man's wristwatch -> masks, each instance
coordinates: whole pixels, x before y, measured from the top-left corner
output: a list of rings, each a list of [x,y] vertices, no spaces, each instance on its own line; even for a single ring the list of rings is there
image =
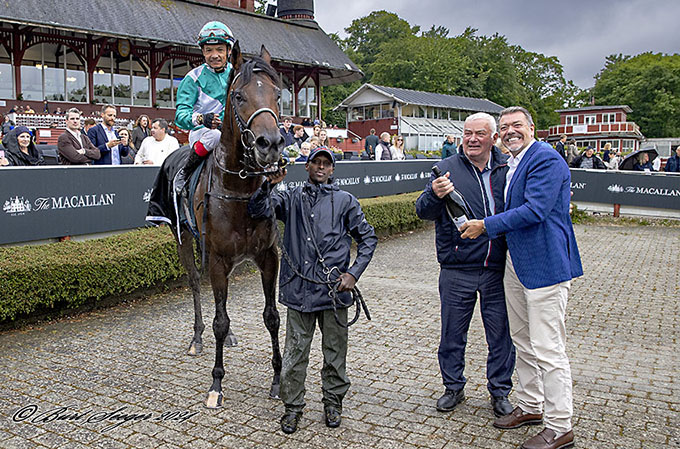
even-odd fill
[[[483,219],[481,220],[482,224],[482,233],[485,233],[486,232],[486,228],[484,220]]]

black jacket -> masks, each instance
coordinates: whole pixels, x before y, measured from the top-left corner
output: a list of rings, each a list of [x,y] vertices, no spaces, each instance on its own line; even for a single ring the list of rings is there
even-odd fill
[[[20,149],[18,142],[15,128],[3,138],[3,143],[5,146],[5,155],[9,162],[9,166],[35,166],[44,164],[43,158],[33,142],[30,143],[28,147],[28,154],[23,153]]]
[[[446,212],[444,200],[437,197],[432,190],[432,181],[436,178],[432,174],[430,181],[416,202],[416,211],[419,218],[434,221],[436,230],[436,247],[438,261],[443,268],[474,269],[486,267],[496,270],[503,270],[505,265],[506,243],[503,236],[492,240],[485,234],[476,239],[461,239],[459,231]],[[436,163],[443,173],[450,172],[450,179],[458,191],[463,195],[476,219],[482,219],[487,216],[482,183],[475,171],[479,171],[464,154],[457,153]],[[491,189],[495,205],[494,215],[504,211],[504,191],[506,175],[508,169],[507,162],[508,157],[494,146],[491,153]]]
[[[604,163],[598,156],[594,155],[592,156],[593,162],[593,169],[606,169],[606,167]],[[581,155],[575,158],[572,162],[571,167],[574,168],[581,168],[580,166],[583,159],[586,157],[585,154],[581,154]]]
[[[334,270],[333,279],[340,273],[348,272],[358,280],[370,261],[377,245],[377,238],[373,228],[366,220],[357,199],[352,195],[331,184],[317,185],[307,182],[302,186],[289,190],[271,192],[271,184],[265,182],[252,197],[248,206],[248,213],[254,218],[275,217],[285,223],[283,244],[296,267],[305,277],[320,280],[326,280],[322,265],[319,261],[311,238],[315,239],[328,268],[338,267],[339,273]],[[282,256],[279,280],[279,302],[293,309],[303,312],[313,312],[332,308],[328,287],[302,280],[294,271],[286,259]],[[350,250],[352,237],[357,243],[357,257],[350,267]],[[338,298],[345,306],[350,305],[351,297],[349,292],[338,293]],[[309,234],[303,220],[303,212],[309,218],[307,222],[313,235]]]

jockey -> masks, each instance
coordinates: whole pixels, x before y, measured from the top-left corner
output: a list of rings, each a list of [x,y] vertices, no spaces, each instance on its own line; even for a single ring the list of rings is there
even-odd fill
[[[174,184],[176,195],[180,195],[192,173],[200,163],[219,143],[221,134],[220,130],[224,114],[229,76],[232,69],[229,59],[235,40],[231,31],[226,25],[218,21],[212,21],[205,24],[199,34],[197,42],[201,49],[206,62],[190,71],[181,82],[177,92],[175,122],[181,129],[190,130],[189,142],[193,150],[180,171],[176,175]]]

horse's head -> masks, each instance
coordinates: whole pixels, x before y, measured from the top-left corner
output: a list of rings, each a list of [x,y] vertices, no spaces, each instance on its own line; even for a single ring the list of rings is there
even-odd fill
[[[268,51],[262,46],[260,55],[244,62],[238,41],[232,51],[231,58],[234,74],[230,88],[228,101],[231,105],[232,127],[235,134],[237,129],[245,152],[244,159],[246,170],[256,170],[266,169],[279,161],[284,144],[284,140],[279,131],[278,118],[279,114],[278,103],[280,96],[280,89],[278,85],[278,72],[270,65],[271,57]]]

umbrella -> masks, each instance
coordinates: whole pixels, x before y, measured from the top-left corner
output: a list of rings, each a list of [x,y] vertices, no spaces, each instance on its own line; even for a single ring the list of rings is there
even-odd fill
[[[647,153],[649,156],[649,161],[650,163],[658,157],[658,151],[654,148],[647,148],[643,149],[640,149],[626,156],[620,163],[618,169],[621,170],[633,170],[633,166],[637,161],[637,156],[641,153]]]

